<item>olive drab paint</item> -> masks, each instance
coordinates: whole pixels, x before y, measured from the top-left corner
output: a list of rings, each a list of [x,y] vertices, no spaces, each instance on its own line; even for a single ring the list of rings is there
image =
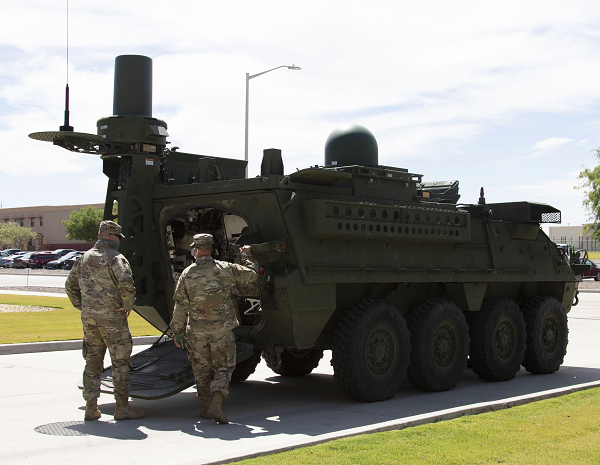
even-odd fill
[[[194,234],[209,233],[215,238],[213,258],[234,262],[240,246],[252,245],[251,253],[258,266],[260,299],[253,301],[238,295],[240,327],[236,328],[238,382],[252,374],[261,353],[273,371],[288,376],[308,374],[318,363],[324,349],[332,349],[334,374],[341,389],[354,400],[375,401],[391,397],[406,377],[419,388],[429,392],[449,389],[458,383],[470,355],[475,372],[482,378],[498,381],[511,379],[522,365],[534,374],[556,371],[562,363],[567,343],[566,315],[576,298],[578,280],[567,258],[540,228],[540,223],[560,223],[560,211],[546,204],[528,202],[486,203],[483,193],[470,204],[459,204],[459,181],[424,182],[423,176],[404,169],[379,165],[375,135],[362,126],[350,125],[334,130],[326,141],[324,166],[315,166],[284,174],[284,157],[278,149],[266,149],[260,176],[245,179],[246,161],[186,153],[168,146],[167,123],[151,116],[151,61],[148,57],[120,56],[116,61],[114,113],[123,113],[98,120],[97,135],[62,132],[35,133],[30,136],[68,149],[101,155],[108,181],[104,219],[115,219],[123,228],[122,252],[130,262],[136,289],[135,311],[161,331],[166,331],[173,314],[175,285],[183,269],[192,263],[190,241]],[[173,394],[194,383],[185,360],[167,349],[172,343],[162,343],[137,358],[140,376],[161,356],[163,384],[144,381],[131,396],[157,398]],[[116,219],[112,214],[115,202],[119,206]]]

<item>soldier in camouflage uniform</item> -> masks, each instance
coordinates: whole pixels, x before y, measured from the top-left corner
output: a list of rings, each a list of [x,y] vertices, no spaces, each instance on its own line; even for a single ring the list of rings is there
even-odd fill
[[[114,418],[118,420],[137,419],[146,415],[143,411],[134,409],[128,404],[130,386],[129,375],[132,340],[127,320],[135,301],[135,288],[129,263],[117,250],[122,236],[120,225],[112,221],[102,221],[99,228],[98,240],[94,246],[76,261],[67,279],[65,286],[67,294],[73,306],[80,310],[84,333],[83,352],[86,363],[83,375],[83,396],[86,402],[85,420],[96,420],[102,416],[97,407],[97,400],[100,394],[100,378],[107,346],[112,364],[113,381],[116,406]]]
[[[203,409],[200,413],[201,418],[214,419],[218,423],[229,423],[228,419],[222,411],[222,402],[229,394],[228,388],[235,365],[236,347],[233,329],[239,325],[232,302],[232,293],[245,296],[249,291],[255,295],[257,275],[250,260],[244,260],[247,266],[216,260],[211,257],[213,238],[211,234],[198,234],[193,237],[192,252],[196,261],[182,272],[174,294],[175,308],[170,327],[175,334],[175,343],[179,347],[185,333],[188,349],[188,357],[196,377],[197,397],[203,401]],[[251,246],[241,248],[241,252],[246,258]]]

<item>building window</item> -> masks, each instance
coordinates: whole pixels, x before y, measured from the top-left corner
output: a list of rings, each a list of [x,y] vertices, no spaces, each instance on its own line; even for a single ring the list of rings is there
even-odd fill
[[[20,226],[23,227],[24,225],[24,220],[22,217],[19,221]]]
[[[5,224],[9,223],[9,219],[5,219]]]
[[[31,218],[30,226],[33,227],[34,227],[35,219],[33,218]]]
[[[44,218],[40,217],[40,226],[43,226],[43,219]]]

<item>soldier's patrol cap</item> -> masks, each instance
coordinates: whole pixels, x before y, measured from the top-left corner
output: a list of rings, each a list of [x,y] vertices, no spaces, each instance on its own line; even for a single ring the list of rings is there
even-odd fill
[[[122,233],[122,227],[116,223],[112,221],[105,220],[100,223],[99,229],[98,233],[100,234],[101,232],[105,231],[111,234],[117,235],[123,239],[125,237]]]
[[[203,233],[205,234],[197,234],[193,236],[193,243],[189,245],[192,246],[201,247],[203,246],[212,245],[214,241],[213,237],[211,234],[207,234]]]

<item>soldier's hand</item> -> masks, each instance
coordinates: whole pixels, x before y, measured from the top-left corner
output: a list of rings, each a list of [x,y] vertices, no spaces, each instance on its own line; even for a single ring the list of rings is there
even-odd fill
[[[173,338],[174,344],[175,342],[176,347],[181,348],[182,348],[183,345],[185,340],[185,335],[182,333],[177,333]]]
[[[240,248],[240,252],[246,254],[251,253],[251,245],[247,245]]]
[[[125,310],[125,309],[121,307],[121,308],[116,309],[115,311],[120,312],[120,311],[125,312],[126,316],[128,317],[130,314],[131,313],[131,309],[127,310]]]

